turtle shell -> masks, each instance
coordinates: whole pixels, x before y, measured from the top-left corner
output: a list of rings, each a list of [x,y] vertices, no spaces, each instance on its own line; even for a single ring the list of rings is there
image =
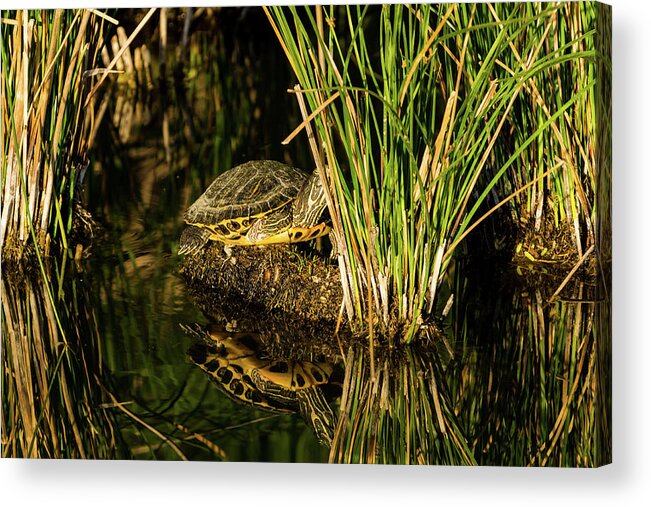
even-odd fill
[[[184,330],[199,339],[188,351],[191,358],[199,367],[207,373],[226,394],[237,401],[253,404],[259,408],[270,410],[276,412],[293,412],[285,403],[277,403],[273,397],[268,397],[261,392],[251,379],[250,374],[253,369],[266,366],[268,362],[257,357],[256,353],[259,343],[257,335],[246,333],[232,333],[216,330],[209,332],[204,331],[198,326],[193,327],[187,326]]]
[[[257,390],[265,397],[270,397],[289,403],[296,399],[295,392],[328,383],[334,367],[327,362],[299,361],[288,359],[270,359],[260,357],[259,349],[261,345],[259,337],[253,333],[235,333],[213,329],[208,332],[185,329],[189,333],[202,338],[200,342],[194,345],[189,352],[194,362],[213,377],[220,384],[229,386],[231,392],[243,401],[252,401],[238,385],[242,383]]]
[[[219,236],[228,237],[233,233],[244,234],[257,219],[293,202],[309,176],[296,168],[274,161],[262,160],[247,162],[233,168],[217,177],[204,193],[191,205],[184,215],[185,222],[191,225],[210,228]]]
[[[274,412],[299,412],[323,444],[330,445],[334,430],[335,417],[320,388],[328,383],[334,368],[331,364],[324,362],[300,361],[288,359],[271,359],[262,357],[260,351],[261,341],[256,333],[234,333],[220,330],[215,327],[208,330],[196,325],[183,327],[187,332],[200,340],[193,345],[188,352],[193,361],[213,379],[220,389],[232,399]]]

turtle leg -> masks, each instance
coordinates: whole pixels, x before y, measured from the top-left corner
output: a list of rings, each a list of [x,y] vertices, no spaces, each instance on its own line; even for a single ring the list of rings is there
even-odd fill
[[[281,238],[280,235],[288,230],[292,223],[292,211],[290,206],[289,205],[272,212],[256,221],[249,230],[246,235],[247,239],[253,244],[280,243],[289,241],[288,236]],[[279,236],[278,240],[274,240],[274,236]]]
[[[210,229],[193,226],[188,226],[183,231],[180,238],[180,244],[178,254],[181,255],[188,255],[194,253],[200,249],[209,241],[212,234]]]
[[[320,443],[327,446],[331,446],[334,435],[335,417],[322,392],[318,387],[314,387],[306,389],[298,390],[296,393],[300,411],[303,418],[310,427],[317,437]]]

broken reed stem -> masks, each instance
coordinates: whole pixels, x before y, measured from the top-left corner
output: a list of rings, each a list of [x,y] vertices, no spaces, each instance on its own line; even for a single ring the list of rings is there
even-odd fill
[[[340,95],[339,92],[335,92],[332,96],[322,103],[293,130],[280,144],[286,145],[290,143],[292,139],[301,132],[307,125],[309,123]],[[296,87],[292,90],[288,90],[288,92],[298,93],[302,93],[299,86],[298,90]]]
[[[556,290],[549,299],[549,303],[553,302],[580,267],[594,250],[594,243],[586,251],[578,262],[574,266],[566,276]]]

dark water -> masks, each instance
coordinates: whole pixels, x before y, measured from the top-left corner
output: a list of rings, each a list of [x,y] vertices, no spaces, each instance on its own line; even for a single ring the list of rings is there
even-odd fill
[[[94,152],[85,195],[86,206],[104,229],[94,240],[92,256],[78,266],[68,259],[53,268],[49,288],[39,279],[17,283],[3,277],[3,454],[9,456],[79,457],[298,462],[363,461],[405,463],[595,466],[610,460],[610,350],[609,303],[595,286],[575,284],[556,302],[548,304],[549,289],[561,282],[545,274],[538,285],[519,283],[517,271],[504,278],[461,261],[446,282],[447,292],[455,297],[450,314],[442,323],[447,339],[437,342],[436,353],[412,350],[381,359],[378,380],[369,381],[365,354],[354,351],[347,359],[348,384],[343,387],[339,433],[332,452],[320,443],[299,414],[276,414],[250,408],[225,396],[187,356],[192,340],[180,326],[205,321],[178,274],[180,258],[176,255],[184,211],[218,173],[249,159],[270,158],[308,168],[310,158],[303,138],[284,148],[279,143],[300,122],[296,106],[285,90],[294,83],[271,34],[259,16],[233,25],[230,30],[215,31],[208,24],[192,38],[192,63],[180,85],[168,77],[168,89],[144,93],[114,89],[114,118],[107,117],[105,133]],[[261,31],[255,39],[249,38],[251,29]]]
[[[182,230],[182,213],[218,173],[247,160],[265,158],[282,160],[299,165],[307,155],[303,149],[283,149],[280,138],[290,132],[291,113],[296,120],[297,109],[284,92],[290,75],[270,43],[272,34],[264,21],[252,15],[239,22],[240,14],[221,13],[226,20],[235,20],[232,29],[222,27],[216,35],[209,24],[194,33],[195,60],[182,82],[170,83],[165,93],[156,90],[149,121],[144,124],[134,121],[129,141],[118,143],[117,158],[114,144],[107,143],[108,156],[102,160],[102,179],[116,177],[118,181],[90,182],[90,202],[99,202],[108,195],[98,185],[114,189],[115,201],[93,211],[106,221],[115,249],[111,258],[92,261],[91,272],[102,273],[104,291],[98,320],[107,352],[107,364],[119,388],[115,396],[121,400],[133,400],[144,420],[176,442],[178,451],[138,424],[129,424],[122,433],[130,449],[136,449],[135,458],[178,459],[181,454],[189,459],[225,459],[239,461],[325,461],[328,454],[299,417],[258,411],[226,398],[187,355],[192,342],[180,325],[206,321],[190,298],[178,271],[178,239]],[[130,189],[119,189],[126,173],[130,179]],[[162,134],[167,122],[169,133],[168,147]],[[267,30],[254,40],[251,35],[258,30]],[[121,166],[122,175],[111,174],[116,166]],[[265,92],[271,88],[280,93],[275,97]]]

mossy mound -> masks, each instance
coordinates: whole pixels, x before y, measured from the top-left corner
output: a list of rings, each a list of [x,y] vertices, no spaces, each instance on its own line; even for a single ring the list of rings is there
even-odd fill
[[[344,323],[338,323],[343,295],[338,266],[334,262],[306,249],[303,245],[279,245],[260,247],[233,247],[225,249],[223,244],[215,241],[196,254],[188,256],[182,262],[180,271],[191,295],[208,318],[215,322],[224,324],[229,330],[258,332],[267,348],[275,354],[298,359],[308,359],[321,354],[331,357],[338,356],[352,343],[358,340]]]
[[[543,271],[566,275],[576,266],[580,259],[572,229],[567,223],[556,224],[548,215],[544,215],[537,230],[532,219],[523,218],[520,224],[520,233],[518,238],[513,260],[515,264],[527,266],[535,265]],[[597,277],[597,264],[596,257],[593,251],[582,263],[577,272],[577,276],[583,281],[595,281]]]

